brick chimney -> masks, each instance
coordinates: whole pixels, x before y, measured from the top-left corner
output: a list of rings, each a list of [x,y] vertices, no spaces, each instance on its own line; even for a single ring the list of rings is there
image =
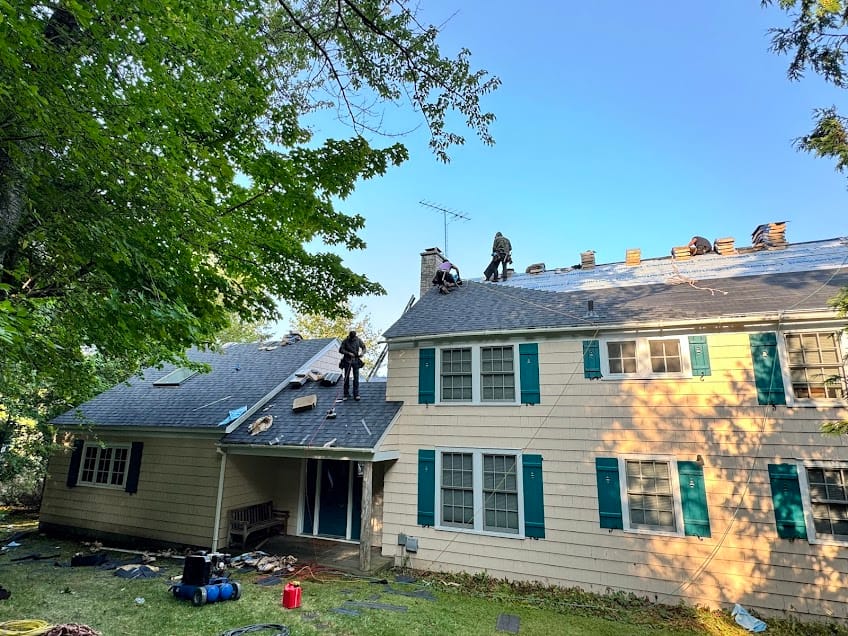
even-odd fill
[[[420,285],[420,293],[419,298],[423,296],[432,286],[432,280],[435,274],[437,268],[445,259],[441,251],[438,247],[432,247],[424,250],[421,254]]]

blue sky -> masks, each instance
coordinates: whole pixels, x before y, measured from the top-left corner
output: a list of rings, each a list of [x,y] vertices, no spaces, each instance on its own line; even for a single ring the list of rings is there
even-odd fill
[[[423,22],[445,23],[440,40],[443,53],[453,56],[461,46],[471,49],[473,68],[483,68],[502,78],[502,87],[484,99],[484,107],[498,116],[492,128],[497,145],[487,148],[468,130],[466,146],[453,149],[449,165],[439,163],[427,148],[427,133],[422,126],[402,138],[410,152],[410,160],[384,177],[360,184],[355,193],[337,206],[344,212],[362,214],[367,221],[363,236],[368,249],[344,255],[346,265],[385,286],[387,296],[357,299],[381,333],[395,321],[412,294],[417,294],[421,250],[435,246],[446,249],[442,215],[419,204],[423,199],[470,217],[448,223],[447,253],[465,278],[480,278],[488,261],[494,232],[501,231],[512,240],[515,270],[543,261],[549,268],[578,264],[582,250],[594,249],[598,263],[622,261],[628,248],[641,247],[643,258],[662,256],[697,233],[711,239],[733,235],[737,245],[749,245],[752,231],[761,223],[785,220],[790,243],[846,235],[847,179],[834,171],[832,162],[795,151],[791,140],[811,130],[813,109],[835,105],[845,110],[846,95],[812,75],[797,83],[785,78],[789,59],[770,52],[767,28],[787,24],[787,15],[775,9],[762,9],[758,0],[721,0],[672,3],[655,1],[606,3],[562,1],[459,3],[454,0],[423,0]],[[397,132],[419,123],[410,109],[386,108],[386,124]],[[335,126],[317,124],[315,137],[336,132]],[[396,140],[372,135],[373,145],[387,145]]]

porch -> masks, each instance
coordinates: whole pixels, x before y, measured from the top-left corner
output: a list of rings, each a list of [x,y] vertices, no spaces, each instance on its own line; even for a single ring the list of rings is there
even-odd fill
[[[393,561],[392,557],[383,557],[379,547],[371,548],[371,569],[367,572],[360,569],[360,548],[359,544],[308,537],[288,535],[275,535],[259,542],[253,550],[260,550],[269,554],[280,556],[293,556],[298,559],[296,567],[309,566],[333,569],[361,576],[366,575],[374,575],[392,566]]]

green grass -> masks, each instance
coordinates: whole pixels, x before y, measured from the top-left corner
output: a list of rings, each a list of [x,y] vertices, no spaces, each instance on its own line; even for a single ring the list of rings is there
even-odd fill
[[[393,573],[386,573],[393,589],[407,591],[426,589],[435,594],[435,601],[389,593],[384,585],[367,580],[328,573],[302,577],[303,599],[302,608],[287,611],[280,606],[282,584],[266,587],[255,584],[259,573],[232,573],[231,577],[243,585],[242,599],[196,607],[171,595],[167,578],[182,573],[182,560],[160,559],[155,563],[163,568],[161,578],[128,580],[115,576],[112,571],[89,567],[57,567],[54,563],[68,564],[72,555],[84,548],[78,542],[53,540],[34,533],[19,540],[23,545],[0,555],[0,585],[11,591],[11,598],[0,601],[0,621],[42,619],[54,624],[73,623],[85,624],[108,636],[214,636],[235,628],[253,624],[270,623],[287,625],[292,635],[455,635],[468,636],[499,634],[494,627],[501,612],[520,616],[520,635],[619,636],[692,636],[696,635],[735,636],[746,634],[726,614],[688,607],[655,605],[631,595],[591,595],[575,590],[527,585],[511,585],[484,576],[454,576],[417,574],[418,580],[411,584],[393,583]],[[768,635],[848,635],[846,630],[822,624],[814,626],[769,619]],[[403,612],[359,608],[360,616],[344,616],[333,611],[351,600],[374,602],[407,607]],[[10,530],[34,529],[34,522],[10,524],[0,522],[0,536],[8,536]],[[14,562],[10,559],[34,553],[45,555],[60,553],[57,559]],[[112,553],[117,561],[131,555]]]

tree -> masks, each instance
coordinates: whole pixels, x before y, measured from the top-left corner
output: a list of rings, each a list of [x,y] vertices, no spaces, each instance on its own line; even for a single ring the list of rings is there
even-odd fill
[[[788,54],[792,56],[787,73],[790,80],[800,81],[809,69],[837,87],[844,89],[848,88],[848,0],[777,0],[781,9],[791,14],[791,24],[786,27],[770,29],[773,51],[780,54]],[[837,171],[848,172],[848,119],[833,106],[817,109],[814,114],[814,126],[813,131],[795,140],[797,148],[820,156],[835,159]],[[774,0],[762,0],[762,6],[774,5]]]
[[[376,177],[408,157],[401,143],[373,148],[361,133],[378,129],[376,103],[409,101],[430,128],[432,150],[444,161],[450,146],[465,140],[445,123],[448,112],[457,111],[486,144],[493,116],[480,110],[480,98],[498,85],[498,80],[470,67],[467,50],[450,59],[439,52],[436,28],[420,24],[408,0],[244,0],[26,1],[0,4],[0,347],[0,406],[13,421],[38,402],[41,421],[84,397],[78,387],[95,387],[97,378],[84,351],[95,350],[104,361],[128,372],[164,360],[178,361],[187,346],[213,342],[233,314],[246,322],[276,318],[278,298],[299,310],[334,315],[350,296],[384,293],[380,284],[348,269],[336,253],[308,251],[306,244],[362,249],[363,216],[339,212],[333,204],[349,195],[358,180]],[[338,107],[354,130],[350,139],[314,140],[299,118],[322,107]],[[32,389],[44,386],[56,394],[48,407],[33,396]]]
[[[351,309],[346,303],[342,308],[343,313],[333,317],[320,314],[299,313],[295,315],[292,321],[292,329],[306,339],[321,338],[334,338],[344,339],[352,329],[356,331],[358,336],[366,347],[366,353],[363,357],[364,364],[364,373],[368,373],[376,362],[379,352],[380,333],[373,327],[370,316],[365,312],[365,308],[360,305]]]
[[[780,54],[790,54],[792,58],[787,73],[790,80],[797,81],[802,79],[806,71],[810,69],[838,88],[848,90],[848,0],[777,0],[780,8],[791,14],[791,24],[787,27],[771,29],[772,39],[772,50]],[[812,132],[795,140],[796,147],[820,157],[829,157],[835,159],[837,171],[848,172],[848,117],[839,113],[834,106],[815,110],[814,118],[815,124]],[[848,289],[844,289],[830,302],[842,316],[848,315]],[[848,421],[829,422],[822,426],[822,431],[831,434],[848,434]],[[774,0],[762,0],[762,6],[772,5]]]
[[[243,320],[237,316],[231,316],[229,326],[218,333],[216,337],[216,342],[220,344],[231,343],[247,343],[261,341],[268,339],[272,336],[270,323],[264,320],[252,321],[247,321]]]

